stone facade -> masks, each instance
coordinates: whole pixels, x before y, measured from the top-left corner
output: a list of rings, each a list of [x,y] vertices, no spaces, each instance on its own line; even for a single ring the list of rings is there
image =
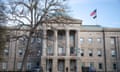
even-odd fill
[[[82,25],[82,21],[81,20],[77,20],[77,21],[74,20],[70,23],[65,22],[64,24],[60,23],[58,24],[54,23],[50,24],[43,24],[43,36],[42,38],[38,36],[37,39],[35,36],[31,41],[31,47],[29,53],[27,65],[26,70],[30,70],[40,65],[41,63],[41,65],[43,72],[81,72],[83,71],[92,69],[101,72],[119,72],[120,56],[119,52],[120,48],[120,28],[104,28],[98,25]],[[14,39],[10,39],[9,43],[8,44],[8,55],[4,57],[6,58],[1,62],[0,68],[1,71],[5,70],[10,71],[14,71],[12,70],[18,71],[20,67],[25,49],[27,39],[26,41],[26,39],[24,35],[23,38],[22,38],[18,40]],[[23,34],[27,34],[27,31],[23,30],[13,30],[12,33],[19,36]],[[42,51],[40,51],[40,48],[42,48]],[[39,35],[39,30],[37,34]],[[7,53],[7,51],[3,51],[6,53]],[[40,60],[40,64],[39,63]]]

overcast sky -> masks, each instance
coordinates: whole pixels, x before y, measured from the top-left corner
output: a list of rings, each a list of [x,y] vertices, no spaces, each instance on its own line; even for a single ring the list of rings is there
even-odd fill
[[[83,20],[83,24],[86,25],[96,25],[94,24],[100,25],[104,27],[120,27],[120,0],[69,0],[68,3],[69,6],[71,11],[70,13],[72,17]],[[90,13],[95,9],[97,9],[97,17],[98,18],[94,19],[90,16]]]

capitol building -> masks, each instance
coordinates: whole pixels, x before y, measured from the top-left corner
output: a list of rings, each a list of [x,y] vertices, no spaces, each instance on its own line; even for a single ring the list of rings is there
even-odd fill
[[[29,49],[29,55],[27,56],[27,60],[24,71],[31,71],[33,68],[38,67],[44,72],[87,72],[91,69],[96,71],[97,72],[119,72],[120,70],[120,28],[115,28],[103,27],[99,25],[84,25],[82,24],[82,20],[76,19],[70,19],[66,21],[62,21],[59,23],[54,23],[54,22],[46,24],[45,23],[43,24],[42,33],[43,34],[41,38],[41,32],[40,30],[36,30],[35,34],[31,40],[31,45]],[[26,33],[27,35],[29,30],[25,29],[18,29],[12,28],[8,31],[9,33],[7,36],[11,37],[23,35],[21,38],[17,39],[12,38],[8,40],[7,44],[6,42],[6,47],[3,51],[3,53],[2,55],[4,59],[0,63],[0,71],[19,71],[21,67],[22,61],[24,54],[26,46],[27,39],[26,38]]]

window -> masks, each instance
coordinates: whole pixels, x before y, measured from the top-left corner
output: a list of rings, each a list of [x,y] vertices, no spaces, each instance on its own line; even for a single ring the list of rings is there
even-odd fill
[[[38,60],[36,63],[37,68],[38,67],[40,66],[40,62]]]
[[[32,65],[29,61],[27,64],[27,70],[31,70],[31,65]]]
[[[101,38],[97,38],[97,42],[100,43],[101,43]]]
[[[70,60],[70,71],[73,71],[71,72],[75,71],[76,67],[76,60]]]
[[[113,37],[111,37],[111,41],[110,41],[113,46],[115,43],[115,38]]]
[[[23,54],[23,50],[21,49],[18,50],[19,56],[22,56]]]
[[[10,40],[10,35],[6,35],[6,41],[9,42]]]
[[[8,63],[4,62],[2,64],[2,69],[7,69],[7,64]]]
[[[8,56],[8,49],[5,49],[4,52],[5,55]]]
[[[19,43],[23,45],[27,44],[26,43],[26,41],[25,37],[21,37],[23,38],[19,38]]]
[[[53,35],[52,34],[48,34],[47,38],[50,40],[53,40]]]
[[[37,38],[37,42],[40,43],[41,43],[41,38]]]
[[[115,50],[112,49],[111,54],[113,58],[114,56],[115,58],[116,54]]]
[[[60,35],[58,35],[58,39],[60,40],[64,39],[64,36]]]
[[[38,56],[40,56],[41,52],[42,51],[38,50],[37,55]]]
[[[93,52],[90,48],[89,52],[89,56],[93,56]]]
[[[70,55],[75,55],[76,53],[75,52],[75,48],[71,47],[70,50]]]
[[[59,40],[63,40],[65,36],[65,32],[63,31],[58,31],[58,38]]]
[[[58,60],[58,72],[64,72],[64,64],[65,64],[63,60]]]
[[[46,61],[46,66],[47,72],[52,72],[52,60],[48,59]]]
[[[115,70],[117,67],[116,63],[113,63],[113,69]]]
[[[65,55],[65,48],[58,48],[58,51],[59,55]]]
[[[102,55],[102,51],[100,50],[99,51],[98,49],[97,54],[100,58]]]
[[[47,32],[47,39],[49,40],[53,40],[54,34],[55,33],[51,30],[47,30],[46,34]],[[42,33],[42,32],[41,31],[41,33]]]
[[[94,67],[94,62],[90,62],[89,66],[92,67]]]
[[[103,64],[102,63],[98,63],[98,67],[99,69],[103,69]]]
[[[85,41],[84,40],[83,38],[80,38],[80,42],[81,44]]]
[[[70,40],[73,41],[74,39],[74,35],[70,35]]]
[[[52,55],[53,53],[53,48],[52,47],[48,47],[47,50],[47,55]]]
[[[81,67],[85,67],[85,62],[82,62],[81,65]]]
[[[80,51],[80,55],[83,56],[84,56],[84,50],[82,48]]]
[[[91,39],[90,37],[88,40],[89,43],[92,43],[93,41],[92,37]]]
[[[18,64],[17,62],[17,69],[20,69],[22,64],[20,61]]]

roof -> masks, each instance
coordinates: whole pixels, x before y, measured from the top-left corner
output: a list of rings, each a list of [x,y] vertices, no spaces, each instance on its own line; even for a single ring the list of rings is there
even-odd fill
[[[94,32],[102,31],[109,32],[120,32],[120,28],[111,28],[103,27],[99,25],[81,25],[80,28],[80,30],[84,32],[85,31],[91,32],[89,31]]]
[[[102,31],[103,30],[101,26],[99,25],[81,25],[80,28],[81,31]]]
[[[51,23],[57,23],[60,24],[58,23],[71,24],[82,24],[82,20],[78,19],[76,19],[69,17],[53,17],[55,18],[51,18],[46,22]]]
[[[104,28],[104,31],[107,32],[120,32],[120,28]]]

